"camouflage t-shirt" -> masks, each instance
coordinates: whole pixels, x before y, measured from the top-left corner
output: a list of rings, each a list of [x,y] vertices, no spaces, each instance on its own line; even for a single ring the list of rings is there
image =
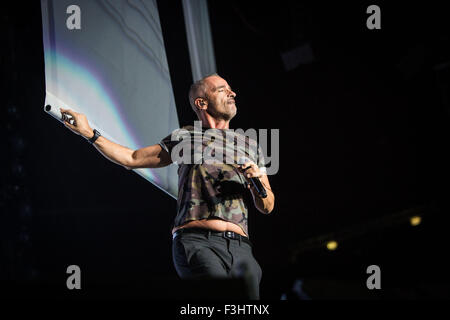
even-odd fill
[[[190,221],[204,219],[220,219],[234,223],[241,227],[248,237],[248,212],[246,201],[249,192],[246,188],[247,182],[238,167],[245,157],[258,165],[263,173],[265,168],[261,150],[253,138],[245,135],[243,131],[228,129],[213,129],[196,126],[183,127],[174,131],[159,143],[170,154],[173,162],[178,165],[178,186],[177,213],[174,223],[174,227],[180,226]]]

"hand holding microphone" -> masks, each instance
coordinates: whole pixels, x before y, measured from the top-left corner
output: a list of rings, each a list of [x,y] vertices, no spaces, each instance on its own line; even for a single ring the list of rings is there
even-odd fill
[[[261,173],[258,166],[247,158],[246,157],[242,157],[238,160],[241,164],[239,168],[244,175],[247,180],[251,183],[261,198],[265,198],[267,197],[267,193],[261,182],[259,178],[261,175]]]

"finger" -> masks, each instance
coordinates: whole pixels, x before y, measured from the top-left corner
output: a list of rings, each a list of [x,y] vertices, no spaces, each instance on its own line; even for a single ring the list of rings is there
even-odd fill
[[[64,121],[64,125],[69,128],[73,130],[75,129],[75,126],[66,121]]]
[[[247,162],[242,165],[241,166],[241,167],[243,170],[244,171],[250,168],[252,168],[253,163],[251,162]]]
[[[261,175],[259,171],[260,170],[258,170],[253,167],[249,167],[252,168],[248,171],[244,173],[245,177],[247,178],[251,178],[258,177],[258,179]]]
[[[252,178],[257,177],[259,176],[254,172],[250,172],[246,174],[247,179],[248,178]]]
[[[253,167],[255,164],[252,162],[247,162],[246,164],[245,162],[245,167]]]
[[[62,113],[66,113],[72,116],[73,117],[74,117],[76,113],[73,111],[69,109],[66,109],[60,108],[60,110]]]

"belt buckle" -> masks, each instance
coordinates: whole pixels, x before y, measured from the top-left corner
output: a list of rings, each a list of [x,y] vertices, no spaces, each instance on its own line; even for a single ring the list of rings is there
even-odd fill
[[[224,233],[224,237],[230,239],[237,239],[237,238],[234,232],[230,231],[225,231]]]

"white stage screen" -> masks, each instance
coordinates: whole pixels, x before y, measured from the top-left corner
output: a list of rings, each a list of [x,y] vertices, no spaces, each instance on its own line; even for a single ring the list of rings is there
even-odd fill
[[[107,138],[124,146],[134,149],[157,143],[179,125],[156,1],[148,0],[131,1],[115,0],[41,0],[45,57],[46,95],[45,106],[51,106],[50,114],[60,119],[59,107],[69,108],[86,115],[92,127],[97,129]],[[137,173],[176,199],[178,191],[176,165],[157,169],[136,169]]]

